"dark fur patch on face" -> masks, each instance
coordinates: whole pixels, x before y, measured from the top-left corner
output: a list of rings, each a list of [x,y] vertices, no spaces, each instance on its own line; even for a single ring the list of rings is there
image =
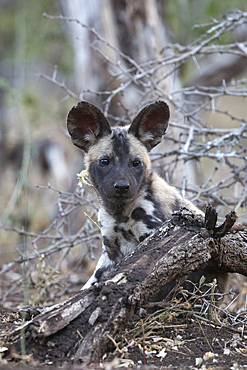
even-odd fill
[[[148,215],[145,210],[141,207],[137,207],[132,213],[131,217],[136,221],[143,221],[144,224],[150,229],[154,229],[161,225],[161,221],[155,220],[154,219],[152,215]]]
[[[127,138],[126,139],[127,132],[123,129],[119,128],[115,128],[117,129],[114,129],[113,134],[111,139],[113,144],[113,152],[117,157],[121,158],[124,156],[128,156],[129,154],[129,142]]]

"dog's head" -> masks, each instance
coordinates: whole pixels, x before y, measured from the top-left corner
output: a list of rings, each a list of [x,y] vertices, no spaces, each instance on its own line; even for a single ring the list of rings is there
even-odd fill
[[[167,129],[169,117],[169,106],[164,102],[160,101],[149,105],[142,109],[132,122],[130,126],[111,128],[104,114],[95,106],[83,101],[71,109],[67,118],[67,127],[72,139],[73,143],[84,151],[86,167],[88,171],[90,179],[102,199],[111,202],[123,202],[130,201],[137,195],[140,188],[145,182],[150,174],[151,168],[150,160],[148,152],[160,142]]]

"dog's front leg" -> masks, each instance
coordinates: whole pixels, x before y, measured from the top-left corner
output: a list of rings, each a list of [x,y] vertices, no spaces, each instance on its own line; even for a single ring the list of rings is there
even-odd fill
[[[106,251],[103,251],[103,252],[100,258],[99,259],[94,272],[93,274],[81,289],[83,290],[87,289],[96,283],[100,282],[100,281],[104,275],[105,276],[111,271],[112,271],[115,265],[115,262],[110,259]]]

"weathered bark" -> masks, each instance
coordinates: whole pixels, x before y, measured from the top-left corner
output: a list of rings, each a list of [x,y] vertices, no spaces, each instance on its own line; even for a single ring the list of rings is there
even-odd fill
[[[228,215],[223,225],[216,227],[216,218],[214,213],[211,209],[206,218],[212,218],[212,222],[206,221],[208,230],[204,228],[201,221],[190,214],[174,216],[172,220],[168,221],[142,243],[132,255],[126,256],[118,268],[109,275],[106,281],[85,291],[82,291],[64,303],[52,307],[24,325],[29,327],[32,338],[40,338],[49,336],[59,331],[80,315],[80,330],[83,340],[74,356],[76,360],[88,363],[97,362],[107,350],[111,342],[110,338],[121,331],[137,309],[147,302],[166,284],[174,280],[206,266],[213,259],[223,271],[237,272],[247,276],[247,232],[236,227],[234,232],[229,232],[236,218],[234,212]]]

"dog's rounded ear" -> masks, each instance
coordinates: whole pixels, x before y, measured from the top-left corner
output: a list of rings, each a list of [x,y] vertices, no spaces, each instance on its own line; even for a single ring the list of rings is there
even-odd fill
[[[148,151],[149,151],[154,147],[161,141],[162,137],[165,133],[167,128],[170,115],[169,107],[165,102],[161,101],[157,101],[156,103],[149,105],[142,109],[139,113],[134,119],[130,127],[128,132],[132,134],[145,145]]]
[[[102,112],[95,106],[85,101],[81,101],[69,111],[67,118],[67,125],[68,131],[72,139],[73,143],[87,153],[91,146],[95,144],[98,139],[111,134],[111,128],[106,118]]]

